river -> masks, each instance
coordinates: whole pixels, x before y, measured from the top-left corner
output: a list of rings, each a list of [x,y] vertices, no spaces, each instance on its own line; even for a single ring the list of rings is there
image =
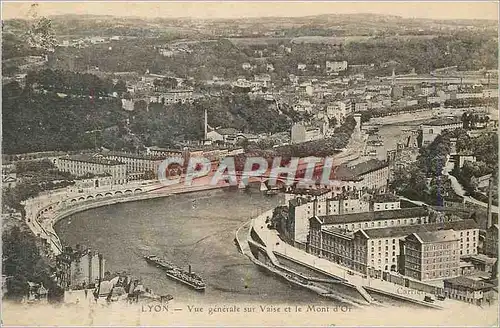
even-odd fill
[[[144,284],[158,294],[171,294],[178,300],[188,302],[192,301],[214,303],[223,301],[250,303],[264,300],[269,303],[307,304],[333,302],[310,291],[296,287],[281,279],[260,269],[238,251],[234,243],[235,232],[241,225],[262,212],[278,205],[280,196],[270,197],[261,194],[257,189],[250,192],[217,190],[200,192],[138,202],[118,204],[94,209],[76,214],[57,223],[55,229],[63,244],[73,246],[79,244],[90,247],[101,252],[106,260],[106,270],[111,272],[124,271],[142,280]],[[199,293],[169,279],[158,269],[147,264],[142,257],[150,254],[160,255],[187,269],[188,264],[205,279],[207,286],[205,293]],[[384,146],[377,149],[379,159],[385,159],[386,150],[395,148],[401,136],[401,130],[421,123],[414,121],[380,127],[379,133],[384,141]]]
[[[277,205],[279,196],[270,197],[262,194],[256,189],[250,192],[217,190],[172,196],[165,198],[107,206],[79,213],[56,223],[55,230],[64,244],[72,246],[78,244],[90,247],[101,252],[106,260],[106,272],[125,271],[140,279],[157,294],[172,294],[176,300],[187,302],[193,301],[213,304],[223,302],[253,303],[265,300],[266,303],[315,304],[333,303],[332,301],[307,290],[296,287],[281,279],[259,268],[243,255],[239,253],[234,243],[235,231],[252,217]],[[208,286],[204,293],[196,292],[166,277],[162,271],[147,264],[142,257],[149,254],[155,254],[164,256],[173,262],[186,268],[189,263],[194,271],[203,276]]]

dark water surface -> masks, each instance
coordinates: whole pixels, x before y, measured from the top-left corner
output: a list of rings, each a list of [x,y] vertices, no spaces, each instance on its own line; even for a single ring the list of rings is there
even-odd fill
[[[172,294],[176,300],[187,302],[192,301],[212,303],[235,302],[253,302],[307,304],[328,303],[332,302],[310,291],[290,285],[289,283],[259,268],[243,255],[239,253],[234,243],[235,231],[252,217],[277,205],[279,196],[271,197],[263,195],[256,190],[251,192],[215,190],[191,194],[177,195],[165,198],[107,206],[79,213],[60,221],[55,228],[63,243],[72,246],[80,244],[102,252],[105,258],[107,271],[126,271],[134,277],[141,278],[146,287],[151,287],[156,294]],[[187,269],[188,263],[192,265],[192,270],[200,274],[206,280],[207,288],[204,293],[199,293],[166,277],[161,270],[147,264],[142,256],[152,254],[166,257],[174,263]]]

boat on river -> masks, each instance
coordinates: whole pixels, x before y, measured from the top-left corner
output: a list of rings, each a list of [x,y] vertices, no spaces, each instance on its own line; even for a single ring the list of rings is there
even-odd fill
[[[149,256],[144,256],[145,260],[150,264],[154,265],[159,268],[165,271],[167,277],[182,283],[198,291],[205,291],[206,285],[202,278],[193,272],[191,270],[191,266],[189,266],[189,271],[186,271],[179,267],[178,267],[164,259],[160,258],[155,255],[147,255]]]

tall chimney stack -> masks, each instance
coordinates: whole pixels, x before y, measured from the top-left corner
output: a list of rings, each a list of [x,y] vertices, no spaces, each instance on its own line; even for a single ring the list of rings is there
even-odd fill
[[[489,180],[488,189],[488,198],[487,217],[487,229],[491,227],[492,225],[492,192],[493,176],[490,176]]]
[[[205,107],[204,112],[204,140],[208,139],[207,138],[207,129],[208,125],[207,114],[207,110]]]

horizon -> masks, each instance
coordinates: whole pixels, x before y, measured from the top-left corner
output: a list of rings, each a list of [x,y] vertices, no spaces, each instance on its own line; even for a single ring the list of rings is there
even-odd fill
[[[196,1],[159,2],[132,2],[112,1],[104,2],[90,1],[88,2],[45,2],[37,3],[37,13],[41,16],[79,15],[84,16],[109,16],[125,18],[151,18],[216,20],[225,19],[292,18],[327,15],[351,15],[360,14],[390,16],[395,16],[406,19],[457,20],[483,20],[498,21],[498,2],[488,1],[479,1],[455,2],[451,1],[431,2],[369,2],[364,1],[350,2],[316,2],[252,1],[238,2],[232,1],[208,2]],[[32,4],[37,2],[2,1],[2,20],[27,19]]]

